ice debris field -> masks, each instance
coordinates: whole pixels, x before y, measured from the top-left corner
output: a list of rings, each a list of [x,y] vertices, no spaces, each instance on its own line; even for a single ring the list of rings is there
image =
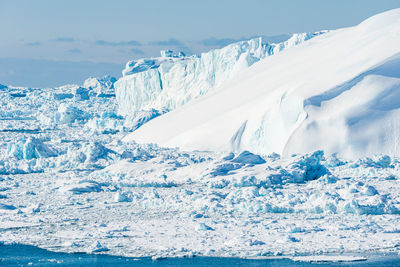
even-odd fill
[[[278,44],[268,44],[259,38],[232,44],[224,48],[210,51],[199,56],[163,51],[161,57],[128,62],[121,78],[106,77],[88,79],[81,85],[68,85],[57,88],[20,88],[0,85],[0,242],[27,244],[56,251],[102,253],[129,256],[231,256],[240,257],[328,255],[340,253],[400,252],[400,152],[399,148],[400,32],[400,8],[372,17],[356,26],[327,32],[296,34],[286,41]]]

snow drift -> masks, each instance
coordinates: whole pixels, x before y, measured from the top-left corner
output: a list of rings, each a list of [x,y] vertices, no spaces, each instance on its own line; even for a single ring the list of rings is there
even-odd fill
[[[133,140],[142,143],[156,143],[163,146],[178,147],[187,150],[218,150],[239,152],[245,150],[262,154],[274,152],[285,155],[296,153],[306,153],[320,148],[329,153],[338,153],[344,157],[355,157],[379,153],[400,156],[400,114],[400,8],[373,16],[356,26],[337,30],[326,33],[271,57],[264,58],[215,90],[149,122],[125,138],[126,141]]]

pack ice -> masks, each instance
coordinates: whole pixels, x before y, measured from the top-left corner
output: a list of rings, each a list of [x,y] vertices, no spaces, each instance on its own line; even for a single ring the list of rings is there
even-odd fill
[[[274,56],[261,59],[226,83],[215,85],[219,88],[175,110],[153,120],[128,136],[125,140],[134,140],[141,143],[153,142],[163,146],[178,147],[188,150],[236,151],[248,150],[257,153],[278,153],[286,156],[295,153],[306,153],[319,149],[348,158],[383,153],[394,156],[400,156],[399,138],[400,104],[399,92],[400,88],[400,23],[399,8],[373,17],[356,26],[332,31],[315,37],[290,49],[286,49]],[[179,102],[184,95],[180,93],[175,99]]]
[[[279,44],[266,44],[260,38],[241,42],[197,56],[189,56],[164,50],[161,57],[128,62],[122,78],[105,77],[87,79],[83,85],[67,85],[56,88],[21,88],[0,85],[0,243],[24,243],[56,251],[100,253],[130,256],[152,256],[156,259],[171,256],[234,256],[238,257],[295,256],[295,260],[338,259],[335,255],[346,255],[339,259],[358,259],[362,253],[400,253],[400,162],[398,156],[398,129],[400,10],[396,9],[373,17],[354,27],[328,32],[295,35],[287,41]]]

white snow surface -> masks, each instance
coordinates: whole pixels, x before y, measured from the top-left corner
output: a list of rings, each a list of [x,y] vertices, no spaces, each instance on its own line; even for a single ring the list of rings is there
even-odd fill
[[[358,26],[325,34],[260,61],[223,86],[169,113],[153,108],[135,111],[134,121],[118,115],[117,99],[114,93],[114,79],[108,77],[88,79],[83,86],[73,85],[44,89],[0,87],[0,242],[29,244],[56,251],[102,253],[130,256],[150,256],[156,259],[168,256],[216,256],[259,257],[282,256],[305,261],[334,261],[364,259],[361,255],[372,253],[400,253],[400,163],[395,140],[399,84],[397,47],[399,10],[394,10],[369,19]],[[147,132],[151,140],[164,134],[167,142],[180,129],[184,133],[176,139],[191,145],[190,141],[213,148],[219,142],[234,152],[208,151],[188,151],[122,140],[133,131],[135,139]],[[268,145],[278,147],[285,146],[284,156],[273,153],[255,153],[246,149],[252,143],[247,139],[257,121],[264,116],[265,125],[273,125],[277,128],[264,128],[257,133],[276,139],[259,139],[261,151]],[[282,68],[280,73],[293,73],[293,82],[275,78],[276,68]],[[343,53],[349,48],[346,58],[322,53],[324,47]],[[341,154],[332,154],[334,142],[342,142]],[[314,149],[311,139],[320,145],[326,139],[325,151]],[[261,80],[277,85],[265,92]],[[372,154],[379,145],[390,155]],[[311,66],[318,61],[326,67],[316,70]],[[363,155],[352,160],[341,155],[357,155],[356,151]],[[240,91],[242,81],[253,86]],[[314,151],[290,155],[294,150],[305,151],[309,149]],[[299,51],[306,52],[310,62],[304,60]],[[182,61],[183,55],[178,55],[171,60]],[[347,44],[340,43],[342,34],[346,37]],[[214,110],[215,120],[207,121]],[[160,125],[167,122],[172,124],[164,129]],[[271,111],[269,117],[264,115],[265,108]],[[231,138],[228,133],[237,124]],[[308,78],[299,82],[300,74]],[[317,73],[304,73],[303,68]],[[204,129],[198,125],[204,119]],[[227,96],[231,89],[232,99]],[[293,133],[284,132],[290,128]]]
[[[353,158],[380,153],[396,156],[400,155],[399,137],[400,105],[400,36],[400,9],[395,9],[372,17],[356,26],[332,31],[315,37],[307,41],[273,56],[262,59],[223,84],[217,89],[149,122],[128,136],[125,140],[134,140],[140,143],[155,143],[162,146],[179,147],[185,150],[239,151],[247,150],[257,153],[277,153],[287,156],[293,153],[307,153],[321,148],[328,153],[337,153],[344,158]]]

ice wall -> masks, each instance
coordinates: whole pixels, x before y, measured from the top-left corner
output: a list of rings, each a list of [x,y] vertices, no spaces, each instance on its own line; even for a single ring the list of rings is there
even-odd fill
[[[249,67],[259,60],[277,53],[283,50],[297,45],[324,32],[295,34],[284,42],[271,44],[263,42],[262,37],[231,44],[221,49],[212,50],[199,56],[186,56],[181,53],[175,54],[171,51],[162,51],[162,56],[158,58],[142,59],[135,61],[129,61],[123,71],[123,77],[114,84],[120,114],[126,116],[136,111],[156,109],[157,110],[172,110],[212,90],[233,77],[240,71]]]

